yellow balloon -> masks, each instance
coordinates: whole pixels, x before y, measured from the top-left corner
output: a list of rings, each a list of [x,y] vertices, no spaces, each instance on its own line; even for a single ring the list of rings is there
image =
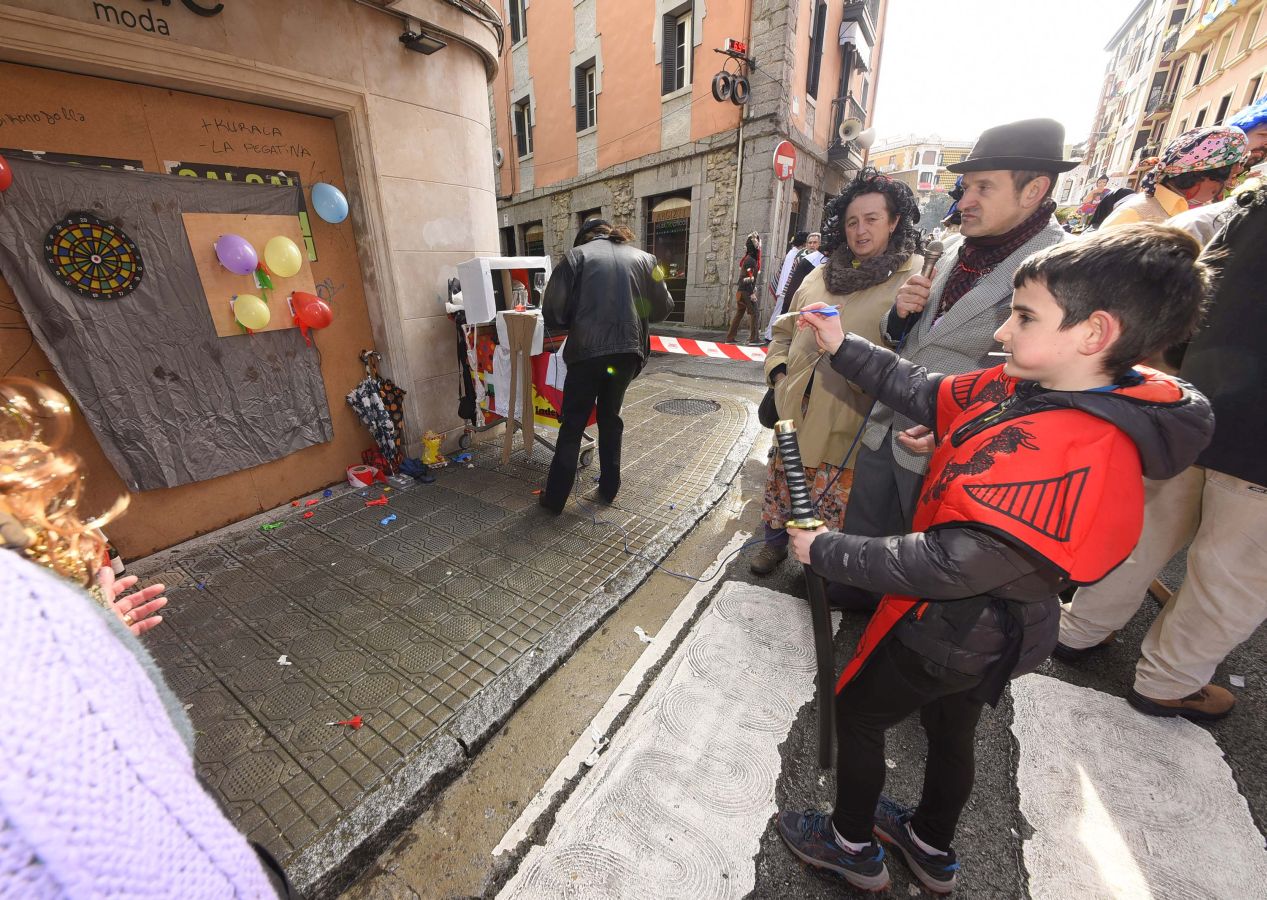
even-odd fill
[[[271,313],[267,304],[257,296],[248,294],[242,294],[236,296],[233,302],[233,308],[236,320],[244,327],[253,330],[259,330],[267,327],[271,318]]]
[[[293,276],[300,271],[302,263],[302,255],[296,243],[287,237],[279,235],[270,239],[267,243],[264,250],[264,260],[269,271],[274,275],[285,278]]]

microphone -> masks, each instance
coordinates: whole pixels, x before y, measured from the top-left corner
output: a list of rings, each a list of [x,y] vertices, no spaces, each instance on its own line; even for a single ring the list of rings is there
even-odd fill
[[[923,250],[924,260],[920,275],[927,279],[931,279],[936,266],[944,252],[944,247],[941,241],[935,240],[929,242]],[[922,314],[922,312],[909,314],[904,320],[899,337],[899,345],[904,344],[906,338],[917,322]]]
[[[939,261],[944,251],[944,247],[941,241],[933,240],[927,244],[923,251],[924,263],[920,273],[922,277],[931,279],[936,265]]]

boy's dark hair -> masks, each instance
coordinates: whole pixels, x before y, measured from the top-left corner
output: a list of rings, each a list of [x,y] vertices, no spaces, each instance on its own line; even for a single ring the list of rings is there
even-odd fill
[[[1040,177],[1045,177],[1049,179],[1047,189],[1042,200],[1052,197],[1059,175],[1053,172],[1033,170],[1012,170],[1011,174],[1015,191],[1018,195],[1029,183]]]
[[[1148,222],[1112,228],[1056,245],[1031,256],[1023,262],[1013,278],[1016,289],[1031,281],[1042,283],[1063,310],[1062,331],[1088,319],[1097,310],[1108,312],[1120,322],[1121,334],[1107,351],[1104,364],[1107,374],[1116,379],[1140,361],[1188,339],[1198,327],[1210,289],[1210,273],[1205,263],[1198,261],[1202,246],[1190,234],[1173,227]]]
[[[1187,190],[1198,185],[1203,181],[1210,180],[1221,182],[1225,182],[1230,178],[1235,165],[1229,165],[1223,167],[1179,174],[1160,179],[1161,184],[1178,191]]]

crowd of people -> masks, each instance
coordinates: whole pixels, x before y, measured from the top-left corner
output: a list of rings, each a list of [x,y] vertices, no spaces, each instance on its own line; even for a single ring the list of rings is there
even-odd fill
[[[1071,665],[1108,646],[1141,607],[1160,570],[1186,545],[1186,578],[1164,604],[1143,641],[1127,702],[1142,714],[1211,723],[1232,713],[1236,696],[1214,680],[1217,666],[1267,619],[1267,469],[1261,450],[1267,419],[1255,397],[1267,373],[1267,308],[1257,294],[1267,274],[1258,242],[1267,235],[1267,192],[1253,171],[1267,156],[1267,97],[1220,126],[1180,134],[1144,172],[1137,191],[1115,192],[1103,177],[1085,200],[1098,226],[1073,236],[1056,221],[1052,192],[1058,176],[1078,163],[1063,158],[1063,128],[1053,120],[1026,120],[986,130],[965,160],[947,168],[959,174],[943,255],[930,274],[920,271],[920,249],[911,240],[920,215],[909,187],[866,169],[825,210],[821,264],[795,288],[774,325],[765,373],[780,416],[797,423],[818,516],[829,525],[816,531],[782,531],[789,514],[782,465],[772,449],[765,495],[765,543],[749,562],[757,575],[770,574],[790,552],[830,581],[829,596],[839,608],[875,610],[837,690],[837,801],[833,812],[782,812],[777,827],[794,855],[870,891],[889,883],[881,842],[900,853],[921,883],[936,893],[953,891],[961,872],[952,839],[974,779],[973,735],[983,704],[996,702],[1006,682],[1053,656]],[[917,710],[929,740],[923,794],[911,809],[884,796],[884,731]]]
[[[898,852],[927,889],[946,894],[959,882],[954,832],[974,785],[974,733],[984,705],[996,703],[1010,678],[1032,671],[1051,655],[1071,665],[1103,650],[1138,612],[1158,571],[1187,546],[1187,576],[1144,637],[1127,700],[1141,714],[1213,722],[1233,712],[1236,696],[1214,680],[1217,666],[1267,619],[1267,417],[1256,397],[1267,373],[1267,306],[1258,297],[1266,273],[1267,191],[1252,171],[1267,158],[1266,98],[1221,126],[1182,133],[1153,162],[1136,192],[1121,197],[1101,178],[1086,200],[1097,227],[1075,237],[1057,223],[1052,193],[1058,175],[1077,164],[1063,158],[1064,129],[1052,119],[1029,119],[985,130],[966,159],[947,168],[961,176],[941,258],[924,259],[918,202],[908,186],[866,168],[825,206],[821,232],[798,234],[781,261],[765,371],[775,418],[793,420],[822,529],[787,532],[791,502],[782,460],[771,452],[763,503],[764,541],[750,568],[767,576],[790,554],[829,580],[835,606],[874,612],[837,688],[837,799],[833,811],[781,812],[777,829],[796,856],[871,891],[889,884],[883,844]],[[0,893],[50,898],[91,893],[110,878],[209,895],[286,896],[290,889],[277,862],[238,833],[195,775],[190,721],[137,637],[161,622],[165,588],[113,577],[99,529],[123,508],[83,520],[80,460],[64,450],[71,416],[65,397],[36,381],[0,380],[0,596],[9,649],[0,659],[14,722],[33,724],[0,732]],[[668,315],[672,303],[653,256],[633,247],[629,230],[591,218],[554,272],[542,301],[547,322],[569,332],[561,435],[540,503],[557,514],[572,493],[581,433],[595,410],[599,430],[599,500],[612,502],[620,488],[621,402],[649,355],[649,324]],[[923,793],[913,808],[884,795],[884,731],[918,711],[929,740]],[[746,240],[730,338],[746,318],[755,343],[762,246],[755,233]],[[65,773],[93,772],[92,789]]]

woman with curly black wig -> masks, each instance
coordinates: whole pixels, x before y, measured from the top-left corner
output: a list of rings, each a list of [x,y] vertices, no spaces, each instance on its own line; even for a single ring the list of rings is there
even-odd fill
[[[844,460],[872,401],[833,370],[808,331],[795,328],[798,311],[808,304],[823,301],[839,310],[844,328],[881,344],[881,322],[906,278],[920,270],[923,260],[917,253],[919,209],[910,188],[867,167],[825,207],[821,246],[831,255],[821,268],[806,267],[792,297],[789,312],[776,320],[765,366],[766,378],[773,388],[779,417],[796,421],[801,452],[820,517],[832,528],[840,529],[852,482],[852,460]],[[790,500],[781,461],[775,453],[769,464],[763,509],[767,542],[749,563],[758,575],[771,573],[787,555],[787,536],[783,526],[790,514]]]

